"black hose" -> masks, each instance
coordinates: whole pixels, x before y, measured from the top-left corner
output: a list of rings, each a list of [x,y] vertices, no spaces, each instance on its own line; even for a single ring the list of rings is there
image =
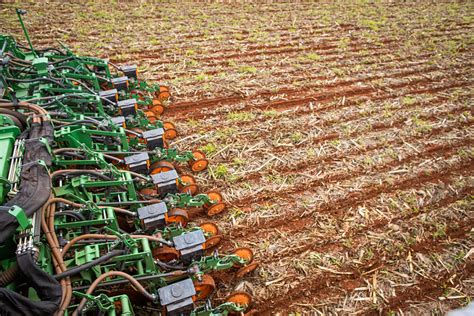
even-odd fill
[[[75,59],[77,57],[71,56],[69,57],[67,57],[54,62],[49,63],[50,65],[54,65],[58,64],[71,60]]]
[[[11,78],[5,77],[5,80],[8,81],[20,83],[30,83],[40,81],[47,81],[58,85],[62,87],[63,88],[67,88],[64,85],[56,80],[49,78],[45,77],[43,78],[25,79],[21,79]]]
[[[65,69],[72,70],[73,72],[77,72],[75,71],[78,70],[70,66],[58,66],[60,67],[55,67],[57,68],[53,69],[57,71],[61,69]]]
[[[91,170],[72,170],[74,171],[69,171],[59,174],[53,175],[52,178],[53,179],[56,177],[60,176],[69,175],[76,175],[89,174],[97,177],[107,181],[111,181],[113,180],[109,177],[99,172],[98,172]]]
[[[32,75],[37,75],[37,72],[35,72],[29,69],[31,67],[17,68],[11,67],[10,70],[15,72],[18,73]],[[13,62],[12,64],[14,64]]]
[[[56,212],[55,214],[55,217],[61,216],[66,216],[71,217],[79,221],[86,221],[86,218],[80,213],[72,211],[64,211],[60,212]],[[87,234],[90,233],[90,225],[85,225],[80,227],[83,234]]]
[[[24,60],[20,58],[16,57],[16,56],[9,52],[4,55],[8,56],[12,58],[12,61],[14,61],[18,63],[24,63],[22,64],[26,65],[24,64],[29,65],[31,66],[31,61]]]
[[[71,157],[76,158],[77,158],[81,160],[87,159],[86,158],[86,156],[81,154],[79,154],[75,152],[64,152],[60,154],[63,156]],[[71,162],[74,162],[74,160],[71,160]]]
[[[42,53],[50,51],[54,51],[60,54],[61,55],[65,55],[65,53],[56,48],[52,47],[47,48],[38,50],[35,50],[39,53]]]
[[[97,78],[103,81],[110,83],[111,81],[111,80],[105,77],[104,77],[97,75],[96,76]]]
[[[62,112],[58,112],[52,111],[53,112],[49,112],[49,115],[53,117],[59,117],[67,119],[70,116],[66,113]]]
[[[98,202],[97,205],[102,206],[114,206],[129,205],[142,204],[146,204],[157,203],[158,200],[133,200],[135,201],[130,201],[112,202]]]
[[[86,218],[81,213],[72,211],[62,211],[60,212],[55,212],[55,217],[62,216],[67,216],[72,217],[80,221],[86,221]]]
[[[121,71],[121,68],[115,64],[109,61],[108,64],[110,65],[116,69]]]
[[[57,52],[61,55],[65,55],[65,53],[61,51],[57,48],[53,47],[45,47],[47,48],[40,49],[36,49],[34,50],[38,53],[43,53],[51,51],[53,51]],[[20,48],[28,51],[32,51],[30,47],[23,45],[19,43],[16,43],[16,46]]]
[[[77,125],[77,124],[93,126],[95,127],[98,125],[97,122],[89,120],[77,120],[79,121],[68,122],[62,123],[61,126],[58,126],[54,128],[56,129],[61,128],[65,126]],[[59,121],[55,123],[58,123],[59,125]]]
[[[149,275],[134,277],[137,281],[142,282],[152,281],[158,279],[162,279],[168,277],[176,277],[186,275],[187,272],[180,273],[176,273],[179,271],[173,271],[175,272],[170,272],[157,274],[153,275]],[[120,279],[118,280],[114,279],[111,281],[105,281],[98,284],[96,288],[107,287],[129,283],[130,282],[126,279]],[[90,286],[88,285],[84,285],[86,286],[82,286],[74,287],[73,290],[78,291],[86,291]]]
[[[178,265],[175,266],[171,265],[168,264],[158,260],[156,260],[155,263],[159,266],[165,269],[170,270],[186,270],[186,267]]]
[[[95,266],[106,262],[111,259],[115,257],[126,253],[126,251],[124,250],[114,250],[101,257],[100,257],[82,265],[77,266],[54,276],[55,279],[58,280],[75,275],[83,271],[91,268]]]
[[[89,88],[86,84],[80,81],[75,79],[70,78],[68,79],[79,84],[87,90],[92,94],[96,94],[96,93],[93,89]]]
[[[28,102],[35,103],[33,102],[38,101],[52,99],[51,101],[45,103],[39,104],[38,105],[42,107],[44,107],[55,104],[56,103],[63,99],[66,99],[71,97],[74,95],[64,95],[62,96],[55,96],[39,98],[35,100],[35,99],[28,100]]]

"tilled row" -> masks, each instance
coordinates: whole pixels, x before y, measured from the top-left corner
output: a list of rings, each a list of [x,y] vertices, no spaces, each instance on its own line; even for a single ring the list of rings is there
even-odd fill
[[[367,279],[376,277],[378,271],[389,271],[386,273],[404,269],[399,263],[415,252],[440,255],[448,250],[453,239],[461,240],[468,237],[470,228],[473,223],[472,219],[465,219],[458,222],[449,223],[446,229],[445,235],[437,240],[430,236],[417,241],[412,245],[401,250],[395,251],[387,257],[387,251],[373,253],[373,259],[361,265],[361,270],[356,270],[351,264],[342,267],[331,274],[319,274],[311,279],[310,282],[300,282],[293,287],[290,292],[277,298],[271,299],[271,310],[263,303],[256,306],[261,314],[270,314],[272,310],[285,310],[286,299],[290,297],[290,301],[299,304],[309,303],[309,307],[317,301],[334,300],[337,296],[341,299],[346,297],[341,289],[348,285],[350,290],[357,286],[364,287]],[[406,309],[406,301],[408,297],[414,301],[421,301],[425,300],[434,293],[442,294],[443,286],[448,278],[460,278],[467,279],[473,275],[472,264],[469,262],[451,266],[448,271],[442,269],[444,276],[433,279],[420,273],[418,286],[414,286],[396,291],[394,297],[388,297],[379,310],[388,311],[398,307]],[[366,314],[377,314],[377,308],[366,307]],[[418,249],[426,249],[421,251]]]

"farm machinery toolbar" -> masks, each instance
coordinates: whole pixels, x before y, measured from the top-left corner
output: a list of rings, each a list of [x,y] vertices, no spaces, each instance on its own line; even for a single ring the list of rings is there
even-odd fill
[[[171,147],[170,141],[178,136],[175,124],[160,120],[171,96],[168,88],[141,80],[136,66],[118,66],[103,59],[76,55],[63,45],[58,48],[34,49],[21,18],[25,11],[16,10],[29,46],[23,46],[8,34],[0,36],[0,313],[10,315],[123,315],[146,314],[179,315],[224,315],[243,312],[249,308],[251,297],[245,292],[232,293],[226,301],[213,307],[210,299],[217,286],[211,274],[217,271],[233,272],[240,278],[258,267],[249,248],[238,248],[226,254],[218,253],[217,246],[222,238],[216,225],[211,222],[194,223],[189,211],[201,209],[210,217],[222,213],[226,207],[223,197],[218,191],[201,192],[193,173],[205,171],[208,165],[205,154],[199,151],[179,151]]]

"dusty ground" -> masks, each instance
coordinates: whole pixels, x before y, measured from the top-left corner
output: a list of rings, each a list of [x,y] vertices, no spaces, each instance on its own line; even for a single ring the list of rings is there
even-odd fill
[[[360,4],[147,4],[91,5],[41,4],[23,6],[30,11],[25,18],[35,45],[46,45],[60,39],[80,53],[98,55],[120,63],[140,63],[143,76],[172,86],[174,98],[165,117],[177,123],[182,137],[174,143],[181,148],[200,148],[208,153],[213,164],[208,173],[199,176],[204,191],[213,187],[223,191],[230,206],[226,214],[216,218],[226,237],[221,250],[232,249],[235,245],[252,247],[261,265],[256,273],[242,280],[223,277],[216,301],[235,288],[245,288],[253,293],[255,314],[311,312],[319,314],[442,314],[452,308],[466,304],[474,297],[473,230],[473,86],[474,2],[433,4]],[[0,12],[2,19],[0,30],[22,36],[10,5],[3,4]],[[209,220],[202,216],[196,221]]]

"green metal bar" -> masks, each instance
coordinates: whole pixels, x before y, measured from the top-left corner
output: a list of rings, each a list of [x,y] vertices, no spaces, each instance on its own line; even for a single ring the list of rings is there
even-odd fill
[[[22,28],[24,32],[26,38],[33,53],[37,58],[38,56],[35,50],[34,49],[28,33],[22,19],[21,15],[26,14],[26,10],[16,9],[16,12]]]

